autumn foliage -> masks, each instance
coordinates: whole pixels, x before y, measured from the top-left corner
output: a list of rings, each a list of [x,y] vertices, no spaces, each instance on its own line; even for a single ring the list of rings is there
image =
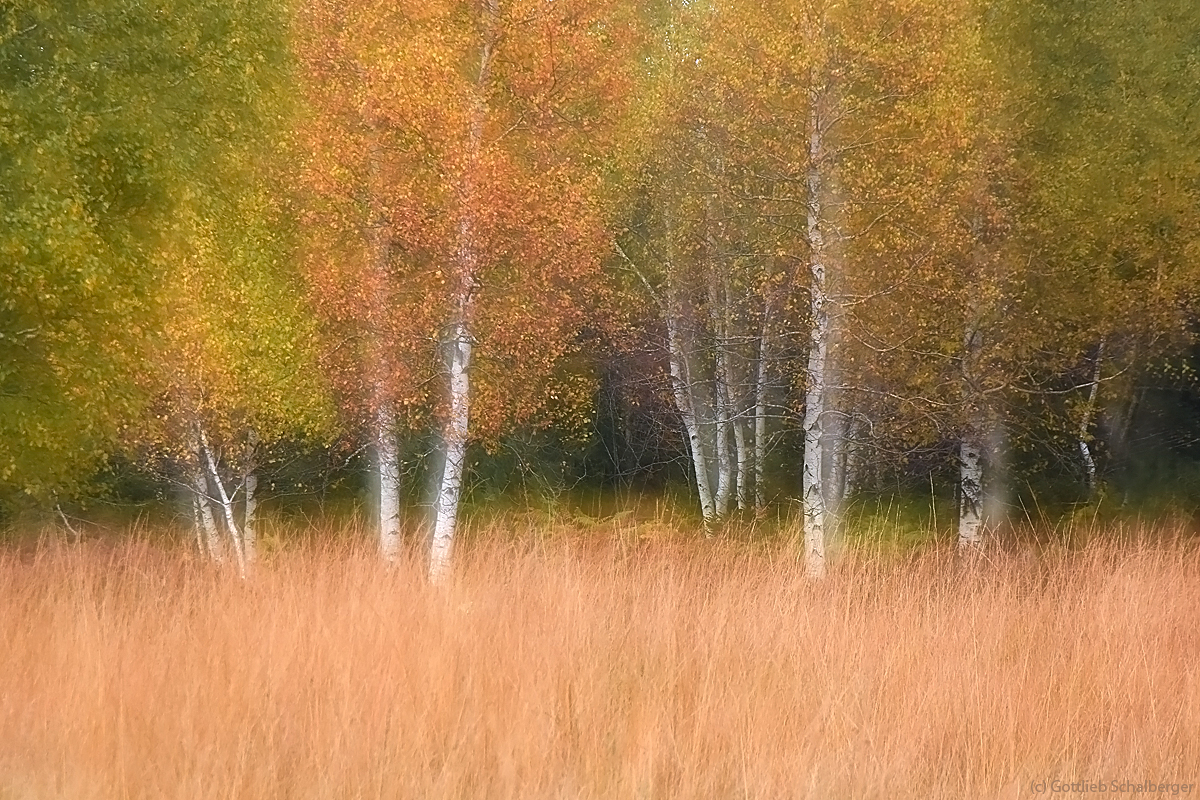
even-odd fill
[[[298,135],[305,152],[303,179],[312,192],[305,218],[315,236],[308,255],[308,272],[323,315],[333,331],[340,386],[351,407],[369,405],[377,375],[384,378],[388,400],[405,408],[411,426],[429,425],[428,411],[446,402],[440,350],[457,305],[470,301],[472,337],[478,344],[472,434],[487,438],[542,411],[551,395],[545,383],[558,361],[577,346],[575,334],[598,313],[610,209],[605,208],[598,169],[604,138],[628,83],[620,51],[626,32],[603,3],[556,3],[505,4],[496,17],[472,3],[311,3],[297,13],[297,48],[310,112]],[[494,40],[495,55],[483,56],[484,40]],[[481,83],[481,57],[490,60]]]

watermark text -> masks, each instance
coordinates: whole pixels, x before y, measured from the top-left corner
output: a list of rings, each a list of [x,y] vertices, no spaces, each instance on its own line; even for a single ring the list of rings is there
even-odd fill
[[[1181,796],[1195,794],[1198,784],[1144,779],[1078,780],[1044,779],[1031,781],[1031,788],[1034,794],[1090,794],[1152,796]]]

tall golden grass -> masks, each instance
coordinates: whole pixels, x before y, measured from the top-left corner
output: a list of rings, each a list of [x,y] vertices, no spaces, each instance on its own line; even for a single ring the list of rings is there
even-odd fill
[[[784,549],[707,541],[607,544],[565,535],[533,546],[478,540],[463,551],[450,587],[429,587],[416,557],[389,571],[381,568],[367,546],[296,546],[273,553],[245,584],[176,549],[139,538],[112,545],[48,546],[0,553],[0,798],[972,798],[1033,796],[1034,781],[1161,782],[1200,784],[1200,554],[1188,543],[1095,543],[1076,550],[996,554],[968,563],[936,550],[906,557],[846,556],[826,581],[812,582]]]

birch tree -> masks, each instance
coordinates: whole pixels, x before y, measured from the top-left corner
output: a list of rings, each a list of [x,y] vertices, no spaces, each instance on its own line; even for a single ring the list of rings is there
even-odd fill
[[[488,2],[309,4],[297,16],[297,45],[313,120],[301,132],[313,153],[306,183],[315,190],[313,221],[319,223],[325,242],[310,263],[314,285],[339,298],[338,313],[350,321],[363,317],[366,304],[337,260],[361,246],[369,230],[389,243],[379,280],[393,334],[375,349],[416,354],[415,363],[392,372],[387,390],[404,407],[415,407],[422,391],[434,404],[443,448],[430,551],[430,577],[437,583],[448,577],[470,441],[502,428],[544,403],[520,404],[536,396],[558,360],[572,349],[573,332],[582,324],[581,304],[597,284],[605,234],[604,211],[598,196],[597,164],[611,126],[612,104],[619,106],[629,64],[619,57],[627,23],[601,2]],[[367,363],[360,371],[380,374]]]
[[[889,347],[922,310],[904,306],[911,297],[884,306],[896,327],[886,333],[876,320],[881,298],[897,295],[928,266],[932,237],[916,233],[940,214],[936,207],[960,178],[964,126],[951,104],[965,100],[964,65],[950,55],[973,34],[971,8],[963,3],[934,16],[922,15],[914,3],[864,7],[715,3],[676,6],[659,35],[663,45],[643,90],[646,116],[645,176],[651,187],[646,194],[651,212],[630,232],[629,249],[639,253],[631,260],[656,267],[648,285],[661,288],[672,380],[682,423],[687,432],[705,520],[722,515],[721,466],[733,462],[727,483],[745,498],[752,471],[762,499],[771,371],[796,374],[804,395],[800,424],[805,438],[801,482],[805,555],[814,576],[824,573],[825,541],[836,528],[836,505],[846,493],[846,432],[863,430],[859,407],[882,376],[868,352]],[[753,434],[728,422],[753,416]],[[738,353],[738,342],[755,342],[755,354]],[[737,384],[750,388],[735,401],[729,391]],[[753,459],[726,455],[753,448]],[[784,356],[801,362],[780,371]],[[753,368],[730,370],[739,360]]]
[[[768,171],[772,144],[765,123],[768,104],[782,96],[775,62],[763,63],[755,36],[758,11],[727,3],[668,4],[650,32],[649,69],[642,81],[634,142],[628,149],[642,198],[623,241],[622,257],[653,299],[665,329],[663,348],[676,410],[685,435],[702,517],[708,529],[737,509],[766,505],[767,415],[777,414],[771,388],[781,382],[778,369],[769,367],[787,301],[794,260],[786,255],[786,220],[796,216],[794,209],[781,210],[760,176]],[[744,80],[752,68],[763,81]],[[762,222],[767,210],[775,224]],[[761,59],[751,67],[746,56]]]
[[[32,420],[22,409],[31,386],[68,389],[61,421],[78,429],[55,444],[60,464],[94,465],[122,445],[139,454],[151,449],[192,464],[175,478],[195,490],[208,465],[194,442],[202,422],[215,448],[233,422],[261,425],[264,436],[304,428],[303,413],[320,406],[319,392],[303,362],[304,319],[287,274],[286,227],[278,190],[264,176],[281,161],[275,149],[283,109],[283,9],[271,4],[230,7],[198,0],[169,8],[160,4],[124,5],[92,0],[67,4],[21,3],[0,11],[5,63],[4,128],[16,155],[4,184],[16,214],[6,216],[5,245],[16,268],[4,272],[15,283],[2,297],[18,311],[16,332],[3,332],[32,357],[7,377],[19,382],[10,393],[19,407],[2,419],[22,425]],[[62,474],[36,482],[55,494],[63,493]],[[37,453],[38,435],[24,449]]]
[[[152,13],[144,22],[172,44],[183,77],[176,86],[155,85],[156,116],[150,148],[161,165],[158,181],[167,208],[145,245],[156,279],[151,296],[155,312],[151,329],[157,347],[142,367],[138,383],[154,401],[155,420],[127,433],[128,447],[153,454],[178,471],[175,479],[193,491],[192,511],[212,557],[227,551],[244,577],[256,561],[257,470],[267,449],[284,438],[327,436],[330,419],[327,390],[316,364],[315,326],[298,285],[286,192],[287,153],[278,146],[291,109],[283,94],[289,75],[282,6],[272,5],[215,9],[199,3],[180,10],[166,23]]]
[[[805,131],[801,147],[781,152],[776,173],[785,184],[803,189],[793,195],[803,204],[808,311],[803,417],[804,449],[801,485],[805,559],[811,576],[825,574],[827,540],[838,531],[837,505],[846,493],[846,432],[862,430],[862,408],[877,389],[894,379],[880,372],[878,354],[895,348],[925,314],[908,292],[929,268],[929,249],[938,245],[921,231],[945,229],[939,201],[955,185],[964,127],[961,115],[948,104],[964,100],[966,75],[959,54],[975,32],[971,4],[943,5],[937,15],[923,15],[916,4],[895,3],[866,7],[812,4],[794,11],[791,49],[803,55],[791,63],[802,65],[794,81],[803,91],[791,104]]]
[[[1028,125],[1022,130],[1022,165],[1030,186],[1025,226],[1044,273],[1063,276],[1044,289],[1063,300],[1042,315],[1056,328],[1057,359],[1039,358],[1040,373],[1025,380],[1042,391],[1043,412],[1069,443],[1085,495],[1094,491],[1097,479],[1092,426],[1097,406],[1131,407],[1137,381],[1133,377],[1187,343],[1197,239],[1196,177],[1200,172],[1200,145],[1195,134],[1196,108],[1187,89],[1198,75],[1193,43],[1200,20],[1193,6],[1168,0],[1114,9],[1086,1],[1062,7],[1040,2],[1009,8],[1000,18],[1009,43],[1010,69],[1021,76]]]

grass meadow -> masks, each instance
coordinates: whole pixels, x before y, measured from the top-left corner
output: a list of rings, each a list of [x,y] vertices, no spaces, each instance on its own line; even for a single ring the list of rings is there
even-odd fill
[[[146,530],[72,543],[49,539],[0,549],[0,799],[37,798],[1021,798],[1062,781],[1125,786],[1163,781],[1167,789],[1135,796],[1196,796],[1200,779],[1200,549],[1180,532],[1127,530],[1123,536],[1081,537],[1069,547],[1030,541],[965,561],[940,544],[901,551],[847,547],[827,580],[809,581],[787,541],[647,533],[631,524],[519,531],[514,521],[476,532],[460,550],[452,584],[431,588],[415,553],[390,571],[377,563],[366,529],[327,530],[270,549],[246,583],[199,560],[179,537]]]

